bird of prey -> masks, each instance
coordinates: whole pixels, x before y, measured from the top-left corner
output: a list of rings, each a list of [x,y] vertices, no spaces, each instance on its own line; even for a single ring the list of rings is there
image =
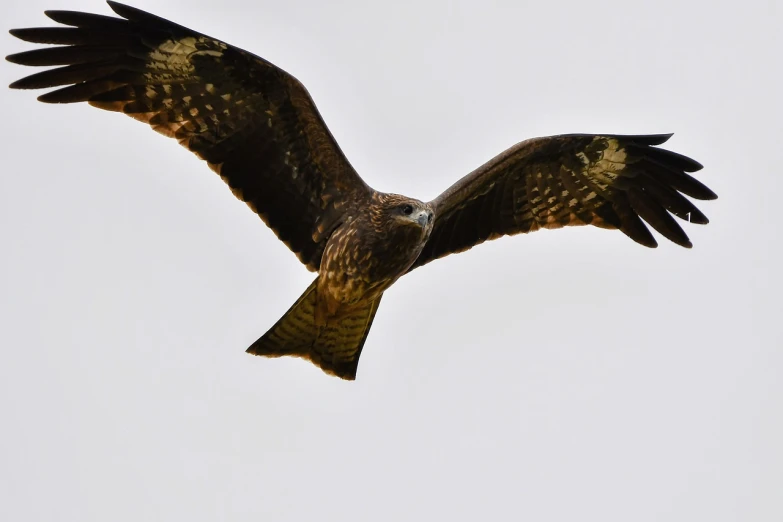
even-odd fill
[[[37,98],[46,103],[86,102],[102,109],[124,113],[173,138],[200,157],[226,182],[235,196],[246,203],[297,256],[308,269],[317,273],[316,279],[278,322],[247,349],[249,353],[271,357],[292,356],[308,359],[328,373],[349,380],[355,379],[359,357],[384,292],[402,275],[436,259],[502,236],[586,224],[620,231],[646,247],[658,246],[644,221],[675,244],[691,248],[689,239],[671,215],[693,223],[707,224],[707,218],[682,194],[704,201],[718,196],[687,173],[703,168],[697,161],[658,147],[671,135],[561,135],[524,140],[471,172],[430,202],[373,190],[360,177],[343,154],[304,86],[295,77],[256,55],[135,8],[109,1],[110,8],[121,18],[71,11],[46,11],[47,17],[67,27],[13,29],[10,34],[28,42],[57,45],[7,56],[10,62],[32,66],[59,66],[13,82],[12,89],[58,88]]]

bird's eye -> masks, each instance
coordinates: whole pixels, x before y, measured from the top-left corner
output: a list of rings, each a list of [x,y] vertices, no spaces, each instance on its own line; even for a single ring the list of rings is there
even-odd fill
[[[407,204],[403,206],[402,207],[402,212],[406,215],[411,215],[413,211],[413,207],[411,205]]]

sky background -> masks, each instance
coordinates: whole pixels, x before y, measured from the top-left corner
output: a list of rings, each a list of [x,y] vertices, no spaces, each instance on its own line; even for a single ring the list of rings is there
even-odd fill
[[[375,188],[428,200],[505,148],[529,137],[573,132],[676,133],[666,146],[706,165],[698,175],[721,199],[698,204],[712,224],[684,226],[695,246],[687,251],[660,238],[658,250],[645,249],[618,232],[585,227],[501,239],[414,271],[387,292],[364,349],[356,382],[338,381],[302,360],[253,358],[243,351],[284,313],[314,277],[197,157],[134,120],[87,107],[40,105],[34,92],[0,90],[3,167],[0,182],[0,519],[12,521],[299,521],[316,520],[755,521],[783,521],[783,336],[780,329],[782,285],[779,206],[783,134],[781,4],[775,1],[445,2],[135,0],[135,5],[265,57],[303,81],[352,165]],[[74,9],[110,14],[100,0],[6,0],[0,4],[2,28],[50,25],[43,9]],[[34,70],[1,62],[0,84],[5,85]],[[0,37],[3,55],[34,48],[6,34]]]

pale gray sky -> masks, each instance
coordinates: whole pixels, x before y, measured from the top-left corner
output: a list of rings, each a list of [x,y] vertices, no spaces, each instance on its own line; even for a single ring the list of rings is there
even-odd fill
[[[644,249],[620,233],[584,227],[499,240],[417,270],[387,292],[361,358],[357,382],[343,382],[300,360],[252,358],[243,350],[282,315],[314,277],[196,156],[133,120],[85,106],[48,106],[34,101],[38,93],[0,89],[4,167],[0,180],[0,350],[0,519],[12,521],[297,521],[316,520],[755,521],[783,521],[783,337],[780,332],[781,256],[779,221],[783,132],[780,1],[537,2],[328,2],[137,0],[132,4],[256,53],[294,74],[306,85],[347,156],[372,187],[427,199],[505,148],[528,137],[573,132],[676,133],[667,146],[706,165],[698,176],[721,197],[699,205],[713,223],[684,226],[695,246],[690,252],[663,240],[657,250]],[[3,28],[49,25],[43,9],[71,9],[111,13],[100,0],[5,0],[0,7]],[[4,86],[33,70],[2,61],[0,83]],[[5,34],[2,55],[33,48]]]

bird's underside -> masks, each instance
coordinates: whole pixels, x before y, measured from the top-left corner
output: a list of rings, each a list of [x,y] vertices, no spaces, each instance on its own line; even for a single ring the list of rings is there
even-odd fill
[[[57,88],[38,98],[49,103],[86,102],[100,108],[129,115],[177,141],[203,159],[227,183],[233,194],[252,209],[318,278],[276,324],[247,350],[265,356],[289,355],[307,358],[327,372],[349,380],[355,378],[359,357],[384,291],[400,276],[431,261],[502,236],[583,224],[619,230],[644,247],[658,246],[647,225],[678,245],[691,248],[690,240],[674,218],[705,225],[708,221],[687,196],[705,201],[717,195],[687,173],[701,169],[699,162],[660,147],[671,135],[563,135],[531,139],[515,145],[467,175],[430,202],[374,191],[355,172],[329,131],[304,86],[292,76],[262,58],[208,36],[131,7],[109,1],[110,8],[122,18],[68,11],[46,11],[47,16],[64,26],[10,30],[12,35],[29,42],[55,45],[7,56],[8,61],[28,66],[55,66],[12,83],[12,89]]]

